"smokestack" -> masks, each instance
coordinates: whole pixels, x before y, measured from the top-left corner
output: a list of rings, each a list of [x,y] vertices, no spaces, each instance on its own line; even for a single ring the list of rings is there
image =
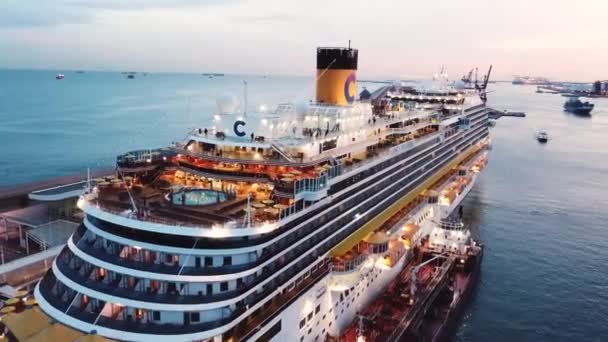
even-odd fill
[[[317,71],[316,94],[316,102],[335,105],[347,105],[353,103],[357,92],[356,75],[358,59],[358,49],[350,49],[350,41],[348,48],[317,48]]]

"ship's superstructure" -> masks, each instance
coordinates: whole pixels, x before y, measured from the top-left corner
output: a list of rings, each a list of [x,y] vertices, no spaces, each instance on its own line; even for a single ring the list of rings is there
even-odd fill
[[[444,82],[424,91],[400,85],[384,86],[373,93],[369,102],[356,100],[356,78],[358,50],[349,48],[318,48],[316,101],[305,105],[281,104],[272,112],[241,112],[225,100],[209,124],[191,131],[185,141],[164,149],[134,151],[117,157],[116,176],[95,180],[77,202],[86,217],[34,292],[42,310],[60,322],[76,329],[122,340],[145,341],[207,341],[320,341],[339,336],[355,320],[357,311],[379,294],[412,258],[412,250],[433,232],[434,222],[449,217],[473,185],[479,171],[485,166],[489,141],[484,86],[453,88]]]

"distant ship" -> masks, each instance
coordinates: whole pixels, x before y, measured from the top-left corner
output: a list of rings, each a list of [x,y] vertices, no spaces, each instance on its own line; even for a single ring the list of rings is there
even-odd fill
[[[65,78],[65,77],[64,75],[60,73],[61,74],[58,74],[54,77],[58,80],[61,80]]]
[[[564,110],[571,113],[581,115],[590,115],[590,114],[594,107],[594,104],[587,102],[582,102],[577,96],[573,96],[568,99],[564,105]]]
[[[131,74],[127,75],[127,78],[130,79],[134,79],[135,77],[135,75]]]
[[[550,83],[548,79],[540,77],[520,76],[515,76],[512,82],[512,84],[517,85],[544,85]]]
[[[541,143],[547,143],[548,141],[548,134],[546,132],[542,131],[540,131],[537,135],[537,140]]]
[[[209,78],[218,77],[222,77],[225,75],[222,73],[203,73],[200,75],[204,76],[208,76]]]
[[[82,70],[76,70],[75,73],[82,74],[86,72]]]

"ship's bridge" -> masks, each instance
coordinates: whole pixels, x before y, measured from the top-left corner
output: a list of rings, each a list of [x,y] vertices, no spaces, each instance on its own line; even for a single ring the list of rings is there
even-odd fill
[[[375,124],[370,103],[357,102],[351,105],[344,106],[320,104],[280,104],[273,113],[258,112],[249,114],[237,113],[226,113],[214,114],[211,126],[198,128],[191,131],[188,137],[189,141],[185,145],[188,150],[192,152],[217,151],[224,148],[226,152],[251,152],[258,155],[260,160],[276,151],[288,160],[292,158],[300,161],[313,159],[324,152],[339,147],[343,147],[361,141],[367,137],[370,125]],[[191,144],[196,141],[198,146]]]

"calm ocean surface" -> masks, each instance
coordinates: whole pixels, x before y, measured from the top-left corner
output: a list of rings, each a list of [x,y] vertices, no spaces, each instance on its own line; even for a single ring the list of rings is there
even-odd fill
[[[456,334],[456,341],[608,341],[608,100],[592,100],[596,105],[592,118],[582,118],[561,112],[564,97],[534,93],[534,87],[493,84],[489,102],[494,108],[526,111],[528,118],[501,118],[491,132],[494,141],[489,164],[465,203],[466,221],[487,246],[479,288]],[[248,79],[250,107],[309,99],[314,89],[312,79],[290,77],[232,76],[209,78],[192,74],[150,74],[129,80],[119,73],[67,73],[63,81],[55,81],[55,71],[18,71],[0,70],[0,187],[58,176],[84,172],[88,168],[112,167],[116,155],[133,149],[161,147],[182,139],[189,128],[199,126],[216,110],[215,97],[226,92],[242,94],[242,79]],[[538,144],[534,138],[537,131],[543,129],[549,133],[551,139],[547,145]]]

